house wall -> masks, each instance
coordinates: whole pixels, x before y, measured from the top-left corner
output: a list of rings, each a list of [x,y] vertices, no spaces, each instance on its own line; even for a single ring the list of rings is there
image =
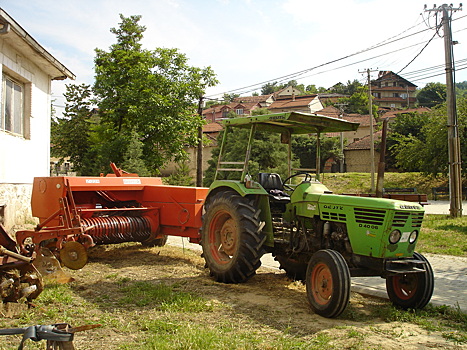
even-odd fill
[[[370,155],[370,150],[350,150],[348,151],[344,151],[345,162],[346,166],[346,172],[364,172],[368,173],[371,172]],[[379,152],[375,152],[375,170],[376,172],[379,160]]]
[[[20,55],[15,49],[4,41],[0,35],[0,70],[16,80],[24,84],[24,111],[26,115],[26,124],[29,119],[29,131],[25,136],[13,134],[0,129],[0,220],[4,225],[7,231],[21,222],[33,221],[30,212],[25,208],[30,206],[30,197],[33,179],[37,176],[49,176],[51,99],[50,94],[51,88],[50,77],[41,70],[29,59]],[[2,85],[0,85],[0,96],[3,96]]]
[[[346,141],[346,145],[347,145],[363,138],[369,135],[370,135],[370,127],[368,126],[359,126],[357,130],[355,131],[349,131],[343,132],[344,138]]]

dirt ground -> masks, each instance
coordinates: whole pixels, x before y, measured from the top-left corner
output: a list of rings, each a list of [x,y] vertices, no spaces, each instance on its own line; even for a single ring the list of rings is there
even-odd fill
[[[213,327],[226,321],[243,332],[251,331],[272,339],[286,335],[306,342],[324,334],[330,339],[327,347],[338,349],[464,349],[466,345],[458,345],[443,338],[440,332],[426,330],[415,324],[407,322],[388,322],[373,316],[377,309],[387,305],[386,301],[352,294],[350,304],[344,313],[337,319],[327,319],[312,313],[307,303],[305,287],[300,283],[289,280],[283,272],[264,268],[259,269],[257,275],[244,284],[223,284],[215,282],[204,267],[204,261],[197,252],[172,246],[145,248],[138,244],[121,245],[96,247],[90,251],[90,261],[83,269],[76,271],[68,270],[75,279],[71,287],[73,298],[54,315],[56,322],[66,321],[70,323],[70,317],[74,325],[101,323],[101,327],[76,334],[74,342],[76,349],[118,349],[124,344],[138,343],[144,336],[144,327],[138,325],[139,319],[173,319],[174,322],[189,322],[196,327]],[[214,306],[212,311],[195,313],[169,313],[158,310],[152,306],[138,306],[119,303],[122,281],[143,281],[176,285],[185,292],[200,296],[210,305]],[[22,316],[21,323],[34,322],[47,319],[47,306],[38,299],[38,305],[29,317]],[[15,349],[18,345],[18,338],[9,336],[0,339],[1,349]],[[19,320],[3,320],[4,326],[18,326]],[[259,344],[250,348],[254,349],[272,349]],[[53,300],[48,306],[53,308]]]

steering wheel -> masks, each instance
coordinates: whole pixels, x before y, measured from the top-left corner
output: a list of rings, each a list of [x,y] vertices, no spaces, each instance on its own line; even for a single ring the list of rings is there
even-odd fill
[[[307,172],[299,172],[294,174],[293,174],[285,179],[282,183],[282,186],[287,189],[289,190],[293,190],[295,189],[285,183],[287,182],[287,181],[294,177],[302,175],[305,175],[305,179],[302,181],[310,181],[314,179],[314,175],[311,174]]]

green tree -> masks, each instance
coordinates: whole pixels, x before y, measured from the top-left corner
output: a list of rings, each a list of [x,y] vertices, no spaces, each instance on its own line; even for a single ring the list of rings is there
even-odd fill
[[[196,113],[196,100],[204,94],[204,89],[217,83],[210,66],[204,69],[189,66],[187,57],[176,49],[157,48],[153,50],[142,49],[141,41],[146,27],[139,25],[141,16],[124,17],[120,15],[121,22],[118,28],[112,28],[111,32],[116,35],[117,42],[111,46],[108,52],[96,48],[94,93],[97,99],[100,112],[100,127],[96,130],[103,142],[97,147],[101,158],[123,164],[128,149],[134,144],[135,139],[141,142],[142,154],[140,158],[144,161],[145,166],[152,174],[156,173],[158,168],[170,160],[180,161],[186,157],[184,147],[197,144],[197,129],[203,122]]]
[[[52,119],[51,130],[51,155],[60,159],[60,163],[67,157],[73,165],[73,169],[80,175],[90,172],[93,167],[93,163],[96,156],[92,148],[90,137],[95,119],[91,112],[91,107],[92,103],[91,98],[92,94],[91,87],[85,84],[78,85],[72,84],[68,84],[64,94],[65,100],[65,111],[62,117],[58,117]]]
[[[388,168],[402,168],[402,161],[397,162],[396,159],[397,153],[406,151],[399,144],[405,144],[411,140],[416,140],[424,137],[422,133],[424,126],[428,124],[430,121],[427,114],[411,113],[404,113],[398,115],[390,125],[390,130],[387,137],[387,150],[386,163]],[[410,156],[403,168],[408,171],[419,171],[414,169],[418,169],[418,161],[414,162],[411,156],[416,156],[416,154],[406,154]]]
[[[426,86],[418,91],[417,96],[418,105],[431,108],[441,104],[446,101],[446,84],[432,82],[425,85]]]
[[[236,98],[241,96],[238,94],[233,93],[229,94],[228,93],[224,93],[223,98],[223,104],[228,104],[234,101],[235,97]]]
[[[301,168],[316,169],[316,144],[317,140],[315,135],[310,136],[306,135],[298,135],[293,137],[292,142],[292,151],[295,158],[299,160]],[[333,157],[337,160],[339,160],[341,156],[340,143],[339,137],[329,137],[323,136],[321,139],[320,169],[324,169],[324,165],[327,159]]]
[[[268,83],[262,86],[261,91],[261,95],[268,95],[272,94],[282,88],[280,84],[279,86],[277,80],[276,82],[270,83]]]
[[[344,108],[346,113],[368,114],[368,107],[369,103],[368,94],[368,90],[366,86],[361,86],[357,88],[356,92],[351,95],[350,97],[342,98],[337,101],[340,103],[346,104]],[[373,114],[375,116],[377,116],[377,112],[378,108],[375,104],[372,104]]]
[[[358,80],[354,79],[353,81],[348,80],[346,84],[344,84],[340,82],[336,84],[329,89],[329,92],[347,95],[352,95],[358,92],[363,86]]]
[[[435,108],[427,114],[427,121],[422,125],[418,134],[411,134],[400,137],[397,144],[393,146],[392,151],[395,156],[397,166],[404,171],[419,171],[424,173],[433,175],[442,174],[446,175],[449,169],[448,160],[447,114],[446,105],[442,104]],[[467,98],[457,98],[458,132],[461,146],[462,172],[467,173]]]

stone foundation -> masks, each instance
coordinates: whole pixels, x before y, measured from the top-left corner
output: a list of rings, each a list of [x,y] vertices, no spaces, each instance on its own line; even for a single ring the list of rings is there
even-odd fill
[[[0,184],[0,224],[2,224],[7,232],[12,236],[17,230],[31,227],[38,224],[38,220],[32,216],[31,207],[32,184]]]

